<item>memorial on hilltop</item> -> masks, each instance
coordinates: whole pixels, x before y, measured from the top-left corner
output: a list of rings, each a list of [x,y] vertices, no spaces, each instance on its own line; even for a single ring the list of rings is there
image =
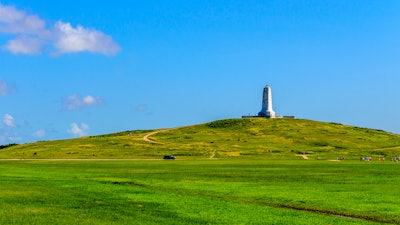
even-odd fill
[[[270,86],[266,85],[263,90],[262,107],[261,111],[258,114],[258,116],[263,117],[271,118],[275,118],[275,112],[273,111],[272,104],[272,92]]]
[[[242,118],[262,117],[267,118],[295,118],[295,116],[288,116],[276,115],[275,111],[273,110],[272,101],[272,90],[270,86],[268,85],[266,85],[263,90],[262,105],[261,111],[257,114],[259,115],[251,116],[242,116]]]

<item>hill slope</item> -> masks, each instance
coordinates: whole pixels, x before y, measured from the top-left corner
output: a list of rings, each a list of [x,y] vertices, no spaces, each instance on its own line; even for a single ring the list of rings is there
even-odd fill
[[[13,146],[0,150],[0,158],[120,158],[160,158],[165,154],[174,154],[180,158],[191,157],[207,158],[232,157],[285,158],[295,158],[296,154],[306,153],[311,159],[319,157],[323,159],[341,156],[348,158],[359,158],[360,156],[389,157],[400,155],[400,136],[383,131],[349,126],[339,124],[297,119],[275,119],[254,118],[250,119],[233,119],[221,120],[203,124],[165,130],[137,131],[129,131],[105,135],[55,141],[39,142]],[[148,133],[147,139],[143,139]]]

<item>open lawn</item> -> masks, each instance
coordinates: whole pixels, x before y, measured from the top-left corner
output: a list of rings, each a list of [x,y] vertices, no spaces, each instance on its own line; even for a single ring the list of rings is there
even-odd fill
[[[400,223],[400,164],[388,161],[384,163],[376,161],[369,162],[350,160],[335,162],[324,160],[261,160],[241,158],[200,160],[0,160],[0,224],[157,224],[359,224]]]

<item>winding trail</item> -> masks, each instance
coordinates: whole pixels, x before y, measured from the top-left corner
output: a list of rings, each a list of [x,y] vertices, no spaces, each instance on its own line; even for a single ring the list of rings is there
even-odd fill
[[[155,143],[162,144],[161,142],[157,142],[149,139],[150,136],[151,138],[151,136],[161,132],[165,132],[173,129],[159,129],[161,130],[154,131],[146,135],[141,139],[144,141],[146,141],[151,143]]]
[[[381,150],[394,149],[400,149],[400,146],[391,146],[393,147],[388,147],[373,149],[376,150]]]
[[[210,159],[214,159],[214,158],[216,154],[216,150],[214,150],[210,156]]]
[[[307,160],[308,159],[309,159],[307,155],[303,154],[299,154],[295,156],[303,157],[302,158]]]

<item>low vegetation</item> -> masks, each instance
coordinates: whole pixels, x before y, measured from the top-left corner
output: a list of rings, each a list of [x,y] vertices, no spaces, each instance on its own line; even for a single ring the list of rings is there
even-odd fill
[[[52,158],[65,159],[69,158],[102,159],[116,158],[120,159],[147,158],[161,158],[166,154],[173,154],[181,158],[226,158],[239,157],[243,158],[292,159],[301,154],[306,155],[310,159],[334,159],[338,158],[355,159],[366,156],[370,156],[374,159],[381,158],[392,158],[399,155],[400,149],[400,139],[399,135],[378,130],[348,126],[340,124],[297,119],[271,119],[256,118],[252,119],[233,119],[221,120],[203,124],[172,129],[149,136],[150,141],[144,141],[143,137],[154,130],[145,131],[141,130],[123,132],[105,135],[85,137],[76,139],[42,142],[11,146],[0,152],[0,158],[28,158],[47,159]]]

